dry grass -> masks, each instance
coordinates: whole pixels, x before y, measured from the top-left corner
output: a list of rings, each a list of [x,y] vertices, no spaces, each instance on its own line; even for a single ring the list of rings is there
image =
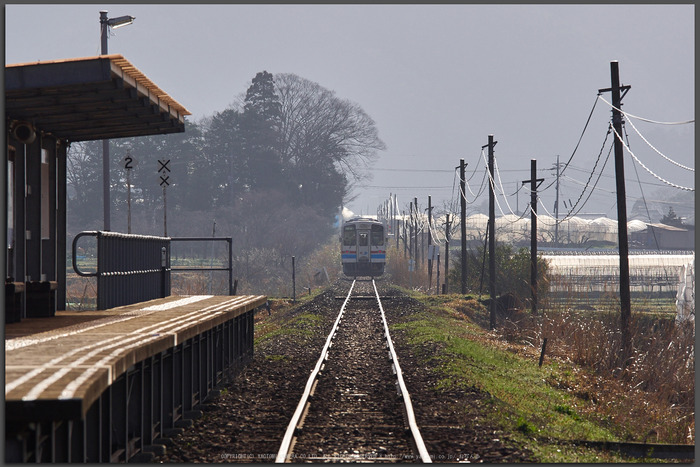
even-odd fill
[[[397,249],[394,247],[390,247],[387,252],[387,260],[385,268],[385,278],[393,284],[402,287],[418,291],[426,292],[428,287],[429,281],[427,270],[427,266],[415,268],[418,270],[409,271],[409,258],[404,253],[403,249]],[[433,288],[434,284],[435,278],[433,278]]]
[[[66,282],[66,310],[73,311],[96,310],[96,297],[97,293],[96,278],[92,277],[81,277],[74,273],[67,273]]]
[[[694,443],[694,379],[694,325],[677,323],[673,316],[651,315],[633,307],[631,323],[632,356],[623,362],[621,355],[621,335],[619,327],[619,306],[615,307],[614,300],[601,300],[602,305],[592,310],[573,310],[566,301],[550,305],[537,317],[525,312],[517,312],[499,323],[498,334],[509,342],[530,349],[537,357],[544,338],[547,338],[546,357],[572,364],[572,376],[569,380],[552,382],[587,402],[586,406],[589,413],[622,427],[638,441],[677,443]]]

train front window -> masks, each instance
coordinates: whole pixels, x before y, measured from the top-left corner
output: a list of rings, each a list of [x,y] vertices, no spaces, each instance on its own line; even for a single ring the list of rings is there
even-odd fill
[[[355,226],[345,226],[343,232],[343,245],[348,246],[354,246],[356,242],[356,233]]]
[[[359,246],[367,246],[368,244],[368,234],[365,232],[361,232],[359,235]]]
[[[371,230],[371,242],[373,246],[380,246],[384,244],[383,227],[378,225],[372,225]]]

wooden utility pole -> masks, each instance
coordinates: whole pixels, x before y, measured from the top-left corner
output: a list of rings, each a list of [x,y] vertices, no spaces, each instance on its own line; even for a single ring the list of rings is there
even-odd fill
[[[489,218],[488,222],[489,234],[488,251],[489,249],[489,289],[491,301],[490,304],[490,328],[492,331],[495,327],[496,309],[496,293],[495,240],[495,197],[494,174],[494,147],[496,143],[493,140],[493,135],[488,135],[488,160],[489,182]]]
[[[622,105],[621,100],[631,86],[620,86],[618,62],[613,60],[610,64],[611,74],[611,88],[600,89],[599,93],[610,91],[612,95],[612,111],[613,129],[617,134],[614,140],[615,168],[617,199],[620,283],[621,318],[620,316],[622,344],[623,362],[627,359],[631,352],[631,342],[629,329],[631,314],[631,304],[629,270],[626,201],[626,195],[624,175],[623,144],[621,140],[622,130],[622,114],[620,110]],[[625,94],[620,94],[623,89]]]
[[[467,259],[466,244],[467,240],[466,235],[466,198],[465,194],[466,184],[465,171],[466,165],[464,159],[460,159],[460,204],[461,208],[460,212],[461,242],[461,294],[467,294]]]
[[[538,301],[537,290],[538,286],[537,265],[537,189],[539,185],[544,179],[536,179],[537,164],[535,159],[531,159],[531,176],[530,180],[523,181],[522,184],[530,183],[531,188],[531,198],[530,202],[531,210],[531,256],[530,260],[531,270],[531,284],[530,282],[532,300],[531,309],[533,314],[537,314],[537,305]]]

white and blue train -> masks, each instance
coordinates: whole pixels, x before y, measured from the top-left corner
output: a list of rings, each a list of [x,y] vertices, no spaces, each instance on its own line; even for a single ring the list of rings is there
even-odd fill
[[[353,277],[363,276],[376,277],[383,275],[386,261],[386,248],[387,242],[384,225],[380,222],[370,218],[355,217],[345,222],[342,229],[340,241],[343,272],[346,276]]]

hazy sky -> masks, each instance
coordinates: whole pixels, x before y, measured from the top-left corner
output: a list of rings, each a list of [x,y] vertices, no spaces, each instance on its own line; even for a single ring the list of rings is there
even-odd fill
[[[397,193],[402,207],[416,196],[423,208],[430,194],[436,207],[457,197],[455,171],[461,157],[466,161],[471,191],[478,192],[485,162],[476,165],[491,133],[498,142],[494,151],[505,193],[510,195],[529,177],[530,159],[537,159],[539,169],[551,169],[558,154],[565,163],[573,152],[600,89],[610,87],[610,61],[618,60],[622,84],[632,86],[623,101],[625,112],[656,121],[675,122],[695,119],[694,5],[133,5],[22,5],[5,5],[6,64],[99,55],[100,49],[99,10],[108,10],[110,18],[128,14],[136,17],[134,24],[112,31],[108,52],[121,54],[192,113],[191,121],[222,111],[244,92],[257,72],[294,73],[335,92],[338,97],[358,103],[374,120],[386,147],[373,167],[374,178],[354,192],[359,196],[347,206],[357,213],[372,213],[392,193]],[[601,149],[610,119],[610,108],[599,100],[586,133],[560,187],[561,200],[577,200]],[[685,166],[694,167],[694,124],[666,125],[632,120],[637,129],[658,151]],[[694,173],[666,161],[627,125],[631,151],[658,176],[677,185],[694,188]],[[616,217],[612,154],[595,192],[583,211]],[[666,185],[637,165],[641,187],[648,200],[657,198]],[[625,153],[628,208],[641,194],[631,157]],[[530,195],[524,190],[507,198],[511,208],[523,210]],[[554,185],[540,194],[545,207],[553,212]],[[468,208],[471,213],[488,202],[486,191]],[[542,170],[543,189],[553,181],[554,171]],[[600,165],[608,154],[609,137]],[[610,103],[610,92],[602,95]]]

